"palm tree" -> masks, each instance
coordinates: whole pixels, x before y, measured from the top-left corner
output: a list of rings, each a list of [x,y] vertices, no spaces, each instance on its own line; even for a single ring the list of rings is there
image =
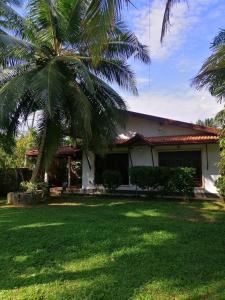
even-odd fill
[[[196,123],[196,124],[209,127],[215,127],[215,119],[213,118],[207,118],[203,120],[199,119]]]
[[[126,104],[117,92],[108,85],[108,83],[115,83],[137,95],[135,76],[126,61],[132,56],[148,64],[150,60],[147,50],[120,20],[120,11],[123,4],[130,1],[80,0],[30,0],[27,9],[26,19],[22,21],[23,27],[15,33],[10,32],[10,34],[0,33],[0,61],[4,61],[6,67],[0,77],[0,103],[2,110],[0,117],[0,129],[10,134],[15,134],[21,121],[26,122],[29,114],[39,110],[38,127],[40,139],[38,159],[31,179],[35,181],[41,168],[47,168],[62,139],[66,135],[82,140],[84,150],[91,149],[97,151],[99,147],[107,144],[115,138],[117,127],[123,125],[123,113],[126,109]]]
[[[217,97],[219,102],[225,100],[225,30],[221,30],[214,40],[212,44],[211,48],[213,52],[212,54],[206,61],[203,65],[198,74],[193,81],[193,85],[197,87],[197,89],[206,88],[209,90],[212,95]]]

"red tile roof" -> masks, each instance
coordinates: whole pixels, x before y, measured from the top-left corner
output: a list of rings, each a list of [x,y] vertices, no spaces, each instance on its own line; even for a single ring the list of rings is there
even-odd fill
[[[150,137],[145,137],[139,134],[136,134],[135,136],[129,139],[120,139],[116,140],[115,144],[118,145],[122,146],[141,145],[173,145],[192,144],[198,144],[215,143],[218,141],[219,137],[215,135],[186,135],[170,136]]]
[[[127,147],[137,145],[150,145],[154,146],[163,145],[174,145],[197,144],[203,144],[216,143],[219,139],[219,135],[185,135],[169,136],[149,137],[145,137],[139,134],[137,134],[131,138],[123,139],[120,138],[115,141],[114,145]],[[74,154],[82,150],[80,148],[71,146],[63,146],[57,151],[56,156],[61,157],[73,156]],[[38,149],[26,150],[26,155],[30,157],[36,157],[38,154]]]
[[[56,154],[56,156],[62,156],[60,157],[67,156],[71,156],[75,155],[75,153],[80,151],[80,148],[72,146],[62,146],[64,147],[60,147]],[[39,151],[37,149],[33,149],[31,150],[27,150],[26,152],[26,156],[34,157],[38,156]]]

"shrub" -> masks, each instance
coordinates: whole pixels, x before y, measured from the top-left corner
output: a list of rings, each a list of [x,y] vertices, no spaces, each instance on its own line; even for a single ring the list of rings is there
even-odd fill
[[[120,186],[122,182],[122,178],[120,172],[117,171],[107,170],[103,172],[102,176],[103,180],[103,184],[106,189],[110,191],[112,191],[119,187]]]
[[[184,195],[184,196],[189,197],[193,196],[194,192],[195,183],[194,180],[195,170],[192,168],[184,167],[182,168],[178,168],[174,169],[172,173],[173,173],[169,181],[172,186],[172,192]]]
[[[170,168],[160,167],[138,166],[130,168],[130,179],[131,183],[137,186],[142,189],[149,191],[161,191],[162,193],[167,195],[176,193],[181,194],[188,197],[192,196],[194,192],[194,175],[195,171],[191,168]]]
[[[135,185],[142,189],[146,189],[149,191],[150,189],[154,189],[158,188],[160,184],[160,180],[159,179],[161,175],[160,172],[160,168],[155,167],[143,166],[136,166],[130,168],[130,182]]]
[[[20,183],[22,189],[25,191],[29,193],[34,193],[38,190],[38,186],[37,183],[36,183],[29,181],[23,181],[22,183],[21,181],[21,185]]]
[[[38,191],[39,190],[41,190],[43,193],[43,195],[48,195],[49,191],[49,187],[47,183],[43,182],[34,182],[28,181],[24,181],[20,183],[21,187],[24,191],[25,191],[29,193],[34,193]]]
[[[220,195],[224,200],[225,198],[225,130],[224,128],[221,130],[219,143],[220,149],[220,158],[218,166],[219,167],[220,177],[217,179],[216,184],[217,189]]]
[[[216,186],[221,197],[222,196],[224,199],[225,197],[225,176],[223,175],[219,177],[216,182]]]

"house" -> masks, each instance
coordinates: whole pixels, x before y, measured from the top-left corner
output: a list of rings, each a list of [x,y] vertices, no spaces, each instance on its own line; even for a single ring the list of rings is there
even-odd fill
[[[218,167],[219,155],[219,147],[218,143],[219,135],[219,130],[217,129],[180,121],[134,112],[127,112],[127,119],[125,128],[119,130],[117,139],[111,147],[106,155],[102,157],[91,152],[82,155],[82,190],[89,191],[101,187],[102,181],[101,176],[104,170],[108,169],[121,171],[122,179],[122,185],[118,188],[121,190],[133,190],[136,188],[130,184],[128,172],[130,166],[143,166],[192,167],[196,169],[196,192],[207,194],[217,194],[215,183],[219,175]]]
[[[134,166],[156,166],[179,167],[192,167],[196,169],[195,181],[196,185],[195,192],[206,195],[217,194],[217,190],[215,186],[215,182],[219,176],[218,166],[219,156],[219,130],[217,129],[180,121],[129,111],[126,114],[126,127],[118,130],[118,136],[113,145],[110,146],[107,154],[103,157],[90,152],[82,154],[80,149],[70,146],[65,146],[59,149],[56,155],[58,160],[56,164],[59,167],[64,161],[64,166],[59,173],[58,178],[55,182],[56,185],[66,180],[70,187],[82,187],[82,191],[89,192],[98,189],[102,189],[102,173],[106,170],[116,170],[120,172],[122,176],[122,184],[118,190],[129,191],[135,190],[136,187],[131,185],[129,181],[129,167]],[[77,161],[82,168],[77,171],[72,168],[71,162],[75,163]],[[38,154],[38,150],[29,150],[26,154],[31,157]],[[56,174],[55,169],[48,174]],[[78,172],[81,176],[76,176]]]

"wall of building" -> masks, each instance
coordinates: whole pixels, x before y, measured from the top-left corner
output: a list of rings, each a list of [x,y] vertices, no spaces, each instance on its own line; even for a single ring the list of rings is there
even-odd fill
[[[120,128],[119,130],[120,134],[127,136],[131,136],[135,133],[138,133],[148,137],[153,136],[151,137],[158,136],[180,135],[192,134],[195,134],[202,133],[192,129],[179,127],[177,126],[173,126],[166,124],[160,124],[160,122],[157,122],[149,120],[139,118],[135,117],[128,117],[127,120],[126,127],[124,128]]]
[[[154,166],[158,166],[158,153],[161,151],[193,151],[200,150],[202,155],[202,186],[200,189],[196,187],[196,191],[204,190],[206,193],[210,193],[217,194],[217,190],[215,186],[215,182],[219,176],[218,166],[219,156],[219,148],[217,144],[211,144],[207,145],[207,151],[206,149],[206,145],[197,145],[170,146],[154,147],[151,154],[151,146],[133,147],[130,151],[130,157],[129,166]],[[88,156],[91,166],[90,170],[86,155],[83,155],[83,162],[82,187],[87,190],[95,188],[94,183],[94,153],[89,152]],[[134,190],[136,187],[129,185],[127,186],[121,186],[119,190]],[[123,149],[122,151],[128,152],[128,149]],[[118,152],[118,150],[114,149],[114,152]]]
[[[158,151],[164,151],[201,150],[202,156],[202,180],[203,184],[202,189],[208,193],[217,193],[215,182],[219,175],[218,167],[219,155],[219,146],[216,144],[209,144],[207,151],[208,155],[206,155],[206,145],[199,144],[199,145],[170,146],[154,147],[151,154],[151,146],[133,147],[130,151],[130,166],[133,165],[152,166],[154,161],[154,166],[158,166]],[[198,134],[202,133],[188,128],[183,128],[176,126],[164,125],[154,121],[133,117],[128,117],[125,129],[120,129],[119,132],[121,136],[132,136],[135,132],[147,136],[164,136],[175,135]],[[94,183],[94,153],[89,152],[87,156],[83,154],[82,188],[86,190],[95,188]],[[121,186],[120,189],[135,189],[131,186]],[[128,152],[128,149],[123,149],[119,150],[114,148],[113,152],[124,151]],[[88,160],[89,160],[91,167],[89,167]]]

